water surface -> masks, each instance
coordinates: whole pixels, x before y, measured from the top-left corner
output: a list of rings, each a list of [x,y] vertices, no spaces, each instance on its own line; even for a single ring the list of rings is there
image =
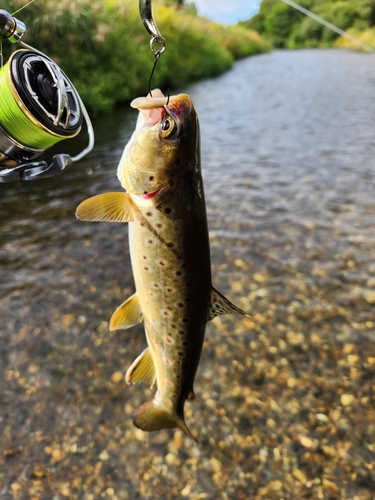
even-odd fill
[[[126,386],[120,376],[145,346],[142,326],[123,332],[108,332],[108,321],[114,309],[133,292],[125,225],[81,223],[74,218],[75,206],[91,195],[121,189],[116,176],[116,165],[135,125],[136,112],[126,107],[94,120],[97,140],[94,152],[61,176],[43,181],[0,184],[0,370],[0,446],[5,467],[0,469],[0,498],[11,498],[11,483],[19,484],[21,497],[94,499],[113,494],[118,498],[345,498],[368,498],[375,486],[373,463],[375,459],[374,395],[375,379],[375,175],[374,108],[375,60],[371,55],[335,50],[305,50],[289,52],[279,51],[239,61],[228,74],[182,89],[193,98],[201,124],[203,170],[209,221],[214,285],[253,316],[251,320],[235,317],[220,318],[208,326],[205,346],[196,381],[197,402],[187,405],[187,423],[203,444],[197,446],[176,431],[146,434],[132,427],[131,416],[135,408],[150,397],[149,388]],[[84,136],[65,148],[73,154],[86,144]]]

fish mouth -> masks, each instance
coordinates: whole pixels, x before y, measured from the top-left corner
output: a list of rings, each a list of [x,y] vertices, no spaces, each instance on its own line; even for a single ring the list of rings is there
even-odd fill
[[[162,192],[169,188],[171,185],[171,183],[166,184],[168,185],[162,186],[156,190],[150,193],[144,193],[141,195],[137,195],[140,197],[145,200],[150,200],[154,198]]]

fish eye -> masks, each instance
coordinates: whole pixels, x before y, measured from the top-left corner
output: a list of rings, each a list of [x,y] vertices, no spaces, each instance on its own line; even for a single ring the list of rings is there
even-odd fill
[[[175,122],[171,116],[167,116],[162,122],[160,127],[161,129],[161,134],[162,138],[171,138],[172,134],[174,134],[178,129],[176,122]]]

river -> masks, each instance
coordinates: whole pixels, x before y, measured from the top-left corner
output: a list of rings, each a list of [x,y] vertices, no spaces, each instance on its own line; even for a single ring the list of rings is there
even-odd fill
[[[135,125],[137,113],[126,106],[94,120],[97,141],[93,153],[62,175],[48,180],[0,185],[0,498],[77,499],[189,498],[193,499],[372,498],[375,487],[375,406],[375,144],[374,133],[375,59],[371,55],[339,50],[277,51],[239,61],[229,73],[184,88],[195,104],[201,124],[202,160],[210,233],[214,286],[253,316],[249,319],[232,316],[217,318],[207,329],[207,337],[196,381],[196,403],[187,403],[186,421],[201,443],[197,445],[177,431],[163,431],[149,435],[132,427],[132,412],[151,396],[148,388],[124,385],[122,374],[146,345],[142,326],[126,331],[108,332],[108,321],[114,309],[133,292],[126,225],[81,223],[74,218],[75,207],[89,196],[121,188],[116,176],[117,161]],[[55,147],[55,152],[77,153],[85,144],[85,137]]]

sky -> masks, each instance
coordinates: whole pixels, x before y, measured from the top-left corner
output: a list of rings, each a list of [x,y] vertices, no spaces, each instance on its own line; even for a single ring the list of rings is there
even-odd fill
[[[192,0],[198,9],[199,14],[204,16],[212,20],[220,22],[224,24],[234,24],[241,20],[247,19],[257,12],[257,11],[262,0]]]

